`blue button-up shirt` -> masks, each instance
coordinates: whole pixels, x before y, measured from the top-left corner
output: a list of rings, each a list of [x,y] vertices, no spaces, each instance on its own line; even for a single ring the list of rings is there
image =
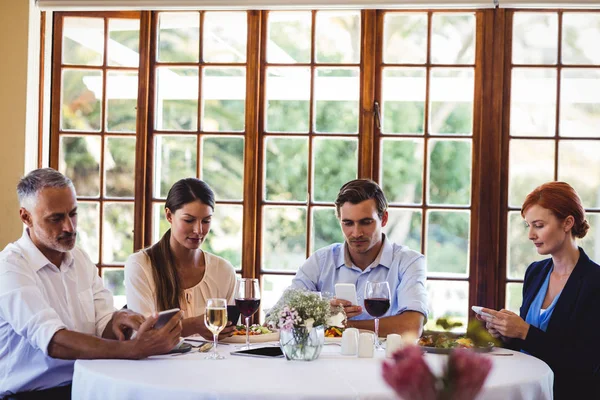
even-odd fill
[[[326,293],[334,295],[336,283],[351,283],[356,285],[358,303],[363,309],[363,313],[351,319],[356,320],[374,319],[365,311],[364,304],[365,285],[367,281],[388,281],[391,291],[390,308],[384,317],[397,315],[405,311],[417,311],[427,317],[428,309],[427,291],[425,286],[426,276],[425,260],[423,255],[406,247],[391,242],[384,237],[382,249],[376,260],[363,271],[351,263],[346,255],[345,243],[336,243],[319,250],[309,257],[299,269],[292,282],[291,287]]]

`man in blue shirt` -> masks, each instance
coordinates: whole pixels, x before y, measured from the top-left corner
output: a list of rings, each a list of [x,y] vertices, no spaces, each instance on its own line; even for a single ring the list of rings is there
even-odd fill
[[[294,278],[291,287],[323,292],[335,293],[335,283],[351,283],[356,285],[358,304],[353,304],[349,301],[334,298],[330,301],[332,306],[342,305],[348,318],[347,327],[374,330],[374,320],[364,309],[364,294],[367,281],[388,281],[390,288],[390,307],[386,314],[380,318],[379,334],[383,337],[391,333],[401,333],[410,331],[420,336],[427,313],[426,272],[425,260],[423,255],[404,246],[391,242],[381,231],[388,221],[387,200],[378,184],[368,179],[357,179],[343,185],[336,200],[336,211],[345,239],[345,243],[336,243],[316,251],[299,269]]]

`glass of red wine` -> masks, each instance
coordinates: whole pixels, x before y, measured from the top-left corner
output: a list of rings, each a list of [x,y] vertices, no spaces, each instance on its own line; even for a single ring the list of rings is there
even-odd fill
[[[364,304],[368,314],[375,318],[374,320],[375,330],[375,346],[378,350],[382,348],[379,339],[379,317],[384,316],[390,307],[390,290],[388,282],[375,282],[367,281],[365,289]]]
[[[250,349],[249,334],[249,321],[251,316],[259,309],[260,303],[260,289],[258,279],[246,278],[241,278],[236,282],[235,302],[241,314],[245,317],[246,331],[246,344],[243,348]]]

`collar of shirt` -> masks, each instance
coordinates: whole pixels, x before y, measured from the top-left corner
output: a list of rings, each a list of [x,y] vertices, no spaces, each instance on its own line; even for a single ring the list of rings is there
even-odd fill
[[[38,271],[42,268],[50,265],[54,265],[39,249],[32,241],[29,234],[29,229],[25,229],[22,236],[18,241],[19,246],[23,248],[24,252],[24,256],[28,259],[28,263],[34,272]],[[71,267],[74,261],[74,259],[70,251],[67,251],[61,265],[55,267]]]
[[[388,240],[386,240],[386,235],[382,233],[382,246],[379,253],[375,259],[365,270],[365,271],[376,267],[380,265],[384,267],[389,269],[393,259],[393,248],[392,243]],[[342,251],[340,251],[338,257],[336,261],[336,268],[338,269],[343,266],[347,266],[349,268],[355,267],[351,259],[347,246],[347,242],[343,242]]]

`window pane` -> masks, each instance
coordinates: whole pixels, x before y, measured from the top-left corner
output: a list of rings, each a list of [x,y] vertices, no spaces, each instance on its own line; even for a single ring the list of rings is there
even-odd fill
[[[112,292],[113,296],[114,305],[117,309],[121,309],[126,303],[126,298],[124,280],[124,268],[103,268],[101,272],[103,280],[104,287],[108,289]]]
[[[276,138],[270,137],[265,140],[266,162],[265,193],[266,200],[283,201],[306,201],[308,190],[308,139],[304,138]]]
[[[446,275],[451,274],[459,274],[464,275],[468,274],[469,256],[469,245],[470,211],[429,211],[427,214],[427,234],[425,254],[429,273]]]
[[[266,94],[266,107],[265,130],[272,132],[308,132],[309,128],[309,105],[311,81],[311,73],[310,68],[298,67],[267,67]]]
[[[474,70],[471,68],[451,69],[445,68],[431,68],[430,93],[430,100],[429,131],[433,134],[471,134],[472,130],[474,79]]]
[[[426,89],[426,70],[423,68],[384,68],[382,82],[382,133],[423,134],[424,128]]]
[[[506,308],[514,313],[519,314],[522,303],[522,289],[523,283],[507,283],[506,288]]]
[[[315,131],[325,133],[358,133],[359,109],[359,90],[360,86],[359,77],[359,69],[355,68],[317,68],[315,72],[315,87],[314,91],[315,101]]]
[[[246,80],[245,69],[241,68],[205,68],[202,82],[203,100],[202,110],[203,114],[202,121],[202,130],[215,132],[220,131],[243,131],[245,126],[245,106]]]
[[[562,63],[567,64],[600,64],[600,53],[596,45],[600,42],[600,15],[596,13],[571,13],[565,12],[562,18]]]
[[[513,207],[520,207],[528,194],[539,185],[554,179],[554,166],[555,142],[551,140],[521,140],[511,139],[509,149],[509,205]],[[535,157],[531,156],[535,153]]]
[[[152,243],[156,243],[165,233],[170,227],[170,225],[166,219],[165,212],[165,203],[154,203],[152,209],[153,212],[152,217],[152,233]]]
[[[61,130],[72,130],[94,132],[99,132],[102,128],[102,112],[101,108],[102,96],[102,85],[103,75],[102,71],[69,69],[62,72],[61,103]]]
[[[584,207],[591,208],[600,208],[600,141],[571,141],[563,140],[559,142],[558,159],[558,180],[567,182],[574,187],[581,198]]]
[[[106,110],[106,127],[107,131],[115,132],[132,133],[136,132],[137,99],[138,91],[138,76],[137,72],[118,71],[109,71],[107,75],[106,94],[107,99]]]
[[[560,136],[600,137],[600,131],[598,128],[600,125],[600,69],[563,69],[561,79],[560,125]]]
[[[106,137],[104,166],[105,172],[105,192],[107,197],[118,197],[133,198],[135,191],[135,161],[136,139],[133,137]]]
[[[388,221],[383,230],[387,237],[391,241],[408,247],[421,253],[422,210],[410,210],[406,209],[388,208]]]
[[[382,152],[380,168],[381,184],[384,192],[389,203],[402,204],[422,204],[423,166],[424,144],[422,139],[384,139],[381,144]]]
[[[70,178],[74,185],[78,196],[85,197],[98,197],[100,194],[100,158],[101,140],[99,136],[60,136],[59,171]]]
[[[108,63],[109,66],[139,67],[139,44],[140,22],[138,19],[109,19],[108,25],[109,35],[107,47]]]
[[[432,20],[431,57],[433,63],[446,64],[473,64],[475,59],[475,15],[472,13],[467,14],[455,13],[433,13]]]
[[[199,62],[199,22],[200,16],[198,12],[189,12],[185,13],[179,12],[160,12],[159,17],[158,26],[159,30],[158,37],[158,60],[162,62]]]
[[[194,135],[180,136],[171,135],[167,136],[158,134],[155,138],[156,159],[155,157],[155,197],[166,198],[168,192],[172,185],[180,179],[190,177],[196,177],[197,153],[197,137]]]
[[[93,263],[98,264],[99,260],[99,203],[95,202],[86,202],[78,201],[77,216],[77,245],[85,250]]]
[[[90,65],[99,66],[103,64],[104,50],[104,18],[98,18],[70,17],[64,17],[63,22],[62,64],[77,65]]]
[[[312,23],[311,12],[284,12],[270,11],[268,14],[268,23],[267,62],[272,63],[309,63],[311,55],[311,27]]]
[[[244,63],[246,59],[247,25],[247,13],[245,12],[205,12],[204,16],[203,37],[203,62],[229,63]]]
[[[428,196],[427,200],[428,204],[463,205],[470,205],[471,201],[471,174],[472,142],[469,140],[429,140],[429,175]]]
[[[526,268],[533,262],[546,258],[546,256],[540,256],[537,252],[535,247],[528,237],[528,229],[519,211],[515,211],[508,214],[508,229],[507,234],[508,240],[507,277],[515,279],[523,279],[524,277]]]
[[[262,268],[266,270],[283,270],[296,271],[306,258],[306,209],[302,207],[263,207],[263,239],[261,256],[262,258]]]
[[[586,253],[592,260],[596,260],[600,259],[600,235],[597,233],[600,226],[600,214],[587,212],[586,214],[586,218],[591,228],[588,231],[585,237],[580,241],[579,245],[584,249]]]
[[[286,288],[290,286],[294,275],[273,275],[265,274],[261,276],[262,280],[261,284],[262,292],[260,308],[260,320],[264,321],[265,312],[275,305],[283,293]]]
[[[105,264],[124,263],[129,255],[133,254],[133,237],[134,215],[134,203],[110,203],[106,202],[104,205],[103,230],[102,238],[103,242],[102,261]]]
[[[316,62],[321,63],[351,63],[358,64],[360,61],[360,46],[361,24],[360,11],[318,11],[316,17],[316,35],[315,40],[316,44]]]
[[[384,17],[383,59],[384,63],[405,63],[424,64],[426,61],[427,43],[427,13],[395,13],[387,12]]]
[[[513,55],[512,59],[514,64],[556,64],[557,60],[558,46],[558,18],[557,13],[525,12],[516,12],[513,17],[513,26],[512,45]]]
[[[213,189],[217,200],[242,200],[243,196],[243,179],[244,141],[243,137],[205,137],[202,141],[202,179]]]
[[[342,185],[349,181],[357,178],[358,171],[358,140],[354,139],[329,139],[317,138],[314,140],[313,181],[313,197],[315,201],[321,201],[334,202]]]
[[[157,68],[157,81],[156,120],[156,128],[159,130],[171,130],[182,131],[197,130],[198,116],[198,68],[174,67],[171,68]]]
[[[555,136],[556,94],[556,70],[548,68],[514,68],[512,71],[510,117],[510,134],[514,136]]]
[[[344,242],[344,238],[339,221],[336,215],[336,211],[334,207],[314,207],[312,210],[312,221],[311,244],[310,253],[334,243],[340,243]]]
[[[427,330],[439,330],[436,326],[436,320],[441,317],[445,317],[451,322],[461,322],[463,325],[455,330],[465,332],[468,320],[468,299],[469,287],[468,282],[452,281],[427,281],[427,282],[427,287],[430,304],[428,322],[424,328]]]
[[[232,263],[235,268],[241,268],[241,260],[243,244],[242,239],[243,206],[216,204],[211,225],[211,230],[202,246],[204,250],[222,257]]]

